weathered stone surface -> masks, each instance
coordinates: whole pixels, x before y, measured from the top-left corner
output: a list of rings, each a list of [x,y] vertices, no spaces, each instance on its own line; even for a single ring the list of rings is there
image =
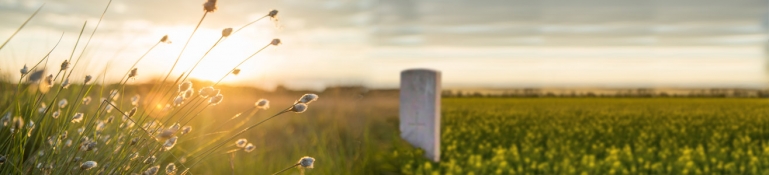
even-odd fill
[[[401,72],[400,97],[400,125],[401,137],[416,147],[422,148],[426,152],[426,157],[436,162],[440,160],[440,123],[441,83],[441,74],[437,71],[425,69],[410,69]]]

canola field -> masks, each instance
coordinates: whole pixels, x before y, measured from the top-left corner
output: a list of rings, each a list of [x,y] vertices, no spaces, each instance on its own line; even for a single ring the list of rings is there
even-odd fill
[[[523,98],[512,99],[490,98],[449,98],[442,101],[441,162],[433,163],[423,158],[420,150],[405,146],[397,148],[391,153],[394,160],[401,162],[398,166],[401,174],[614,174],[769,174],[769,100],[764,99],[686,98],[639,98],[631,99],[609,98]]]

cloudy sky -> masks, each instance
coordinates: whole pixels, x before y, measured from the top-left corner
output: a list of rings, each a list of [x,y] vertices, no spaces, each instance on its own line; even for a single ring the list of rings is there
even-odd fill
[[[281,10],[277,21],[263,20],[228,38],[214,49],[192,73],[192,77],[209,80],[219,79],[238,63],[274,38],[280,38],[285,44],[268,48],[244,64],[241,75],[226,78],[224,82],[269,88],[281,83],[294,88],[320,89],[326,86],[343,85],[364,85],[372,87],[397,87],[401,70],[412,68],[430,68],[442,71],[444,87],[453,88],[478,87],[727,87],[766,87],[767,33],[769,29],[769,1],[679,0],[675,1],[555,0],[536,1],[522,0],[484,0],[468,1],[446,0],[284,0],[268,1],[246,0],[218,0],[218,11],[208,14],[183,55],[174,75],[188,70],[219,37],[223,28],[237,28],[266,14],[271,9]],[[81,53],[84,43],[96,25],[108,0],[0,0],[0,40],[5,40],[31,14],[45,2],[44,8],[0,53],[0,70],[16,77],[23,64],[33,65],[52,48],[63,32],[62,42],[54,52],[48,65],[55,68],[61,61],[69,58],[83,24],[87,21],[85,35],[73,56],[83,59],[73,75],[102,74],[106,68],[107,81],[120,78],[129,66],[164,35],[168,34],[174,43],[158,45],[138,66],[140,71],[139,81],[164,74],[178,56],[184,43],[203,14],[202,1],[186,0],[114,0],[85,52]]]

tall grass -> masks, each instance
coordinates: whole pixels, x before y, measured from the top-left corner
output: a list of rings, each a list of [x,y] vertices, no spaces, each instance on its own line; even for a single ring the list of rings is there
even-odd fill
[[[48,54],[30,68],[25,65],[18,65],[22,74],[16,83],[6,82],[1,84],[13,85],[12,93],[2,93],[4,101],[0,102],[1,119],[0,139],[5,140],[0,146],[0,174],[130,174],[134,173],[149,174],[194,174],[198,172],[211,173],[196,166],[223,162],[212,161],[211,156],[245,154],[256,152],[266,154],[265,150],[258,148],[265,145],[257,139],[246,138],[256,129],[285,115],[311,110],[309,105],[319,98],[314,94],[305,94],[296,100],[286,101],[273,105],[266,100],[240,111],[226,111],[230,117],[211,118],[210,109],[227,104],[227,100],[233,99],[218,83],[230,73],[225,74],[218,82],[204,86],[187,80],[189,74],[197,68],[197,63],[185,73],[172,82],[167,81],[184,52],[184,48],[164,77],[148,85],[132,84],[141,71],[136,65],[160,44],[169,43],[166,35],[138,58],[117,84],[105,84],[104,76],[109,70],[91,73],[96,76],[72,77],[72,69],[87,69],[77,66],[84,54],[75,57],[76,48],[81,44],[84,53],[109,7],[111,0],[106,6],[93,32],[81,43],[86,26],[85,22],[69,58],[57,66],[48,66]],[[273,168],[279,173],[299,167],[301,174],[314,165],[314,158],[295,156],[292,162]],[[275,18],[278,10],[271,10],[262,17],[234,31],[230,28],[224,30],[221,36],[198,62],[227,37],[234,37],[238,31],[266,17]],[[216,11],[216,0],[209,0],[203,4],[204,14],[190,36],[184,42],[185,48],[208,13]],[[273,39],[237,65],[233,70],[267,47],[280,45],[280,39]],[[39,8],[14,34],[18,33],[38,13]],[[235,159],[229,159],[230,171],[235,172]],[[10,41],[12,35],[0,48]],[[270,117],[255,118],[262,115]]]

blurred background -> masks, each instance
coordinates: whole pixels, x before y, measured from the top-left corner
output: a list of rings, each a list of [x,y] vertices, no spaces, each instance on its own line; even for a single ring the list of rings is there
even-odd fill
[[[281,84],[293,89],[320,90],[332,86],[364,86],[372,88],[397,88],[400,70],[418,67],[443,71],[443,84],[445,89],[492,88],[741,88],[759,89],[766,87],[769,20],[769,2],[763,0],[735,1],[697,0],[667,1],[556,0],[534,1],[503,0],[461,1],[402,0],[380,1],[373,0],[279,1],[221,0],[218,4],[219,10],[207,16],[180,62],[175,74],[187,71],[216,40],[224,27],[237,28],[266,14],[271,9],[279,9],[279,20],[263,20],[232,36],[214,49],[191,76],[203,80],[215,80],[228,72],[236,64],[275,38],[281,38],[284,44],[269,48],[244,64],[241,75],[228,77],[224,82],[272,90]],[[172,65],[182,46],[202,14],[202,1],[162,0],[134,0],[113,2],[84,56],[88,58],[86,66],[100,69],[81,70],[74,75],[95,74],[102,68],[127,70],[129,65],[164,35],[169,35],[173,44],[158,46],[139,66],[141,82],[162,74]],[[23,64],[32,65],[50,49],[64,32],[62,44],[54,52],[49,65],[58,65],[62,60],[67,59],[84,22],[88,21],[85,32],[90,35],[107,1],[101,0],[0,0],[0,37],[7,38],[39,5],[46,4],[38,16],[0,52],[0,72],[15,78]],[[108,81],[118,79],[122,73],[107,74]]]

